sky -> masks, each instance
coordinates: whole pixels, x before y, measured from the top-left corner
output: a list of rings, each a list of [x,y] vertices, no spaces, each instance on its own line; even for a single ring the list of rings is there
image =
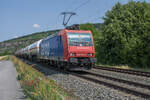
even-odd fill
[[[112,7],[118,2],[122,3],[120,4],[125,4],[129,2],[131,0],[0,0],[0,42],[2,41],[11,39],[30,34],[37,32],[39,32],[51,30],[60,29],[64,28],[62,24],[63,20],[63,15],[62,17],[61,12],[68,11],[68,12],[72,11],[76,13],[78,15],[73,16],[68,24],[68,25],[77,24],[88,23],[86,22],[93,23],[101,23],[103,22],[102,18],[109,9],[110,11]],[[135,0],[138,1],[144,1],[144,0]],[[147,2],[149,2],[150,0],[145,0]]]

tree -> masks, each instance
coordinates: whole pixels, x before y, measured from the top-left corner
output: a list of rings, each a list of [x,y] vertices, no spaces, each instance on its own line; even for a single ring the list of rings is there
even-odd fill
[[[112,10],[107,12],[105,17],[104,18],[104,23],[101,31],[102,35],[102,37],[99,41],[98,50],[99,50],[100,60],[102,63],[109,64],[126,64],[130,65],[143,67],[145,66],[149,66],[150,54],[150,8],[150,4],[149,4],[145,2],[134,2],[132,1],[127,4],[121,5],[123,4],[117,3],[112,9]]]
[[[94,40],[95,49],[96,53],[96,54],[97,59],[99,55],[98,54],[98,40],[100,39],[101,35],[99,31],[95,28],[93,24],[87,23],[85,24],[81,24],[80,27],[81,30],[90,30],[92,32]]]

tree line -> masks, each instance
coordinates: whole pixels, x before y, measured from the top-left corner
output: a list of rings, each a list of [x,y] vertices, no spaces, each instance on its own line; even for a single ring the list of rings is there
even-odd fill
[[[94,38],[95,42],[93,43],[95,44],[96,56],[98,60],[98,63],[104,64],[115,65],[127,65],[135,67],[141,67],[139,68],[146,67],[150,67],[150,4],[144,1],[145,2],[138,2],[130,1],[129,3],[125,4],[121,4],[118,2],[111,10],[106,12],[105,17],[103,17],[104,23],[102,23],[100,31],[95,28],[94,25],[88,23],[86,24],[81,25],[81,29],[88,29],[92,31]]]

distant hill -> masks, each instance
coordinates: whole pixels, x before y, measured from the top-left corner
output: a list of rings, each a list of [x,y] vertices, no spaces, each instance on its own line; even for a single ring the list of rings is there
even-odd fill
[[[0,55],[12,54],[17,50],[22,48],[30,44],[43,38],[55,33],[59,31],[60,30],[54,30],[50,31],[42,32],[35,33],[28,35],[12,39],[6,41],[0,42]]]
[[[16,51],[22,48],[23,48],[28,45],[34,42],[46,37],[59,31],[60,30],[53,30],[51,31],[41,32],[35,33],[28,35],[12,39],[6,41],[0,42],[0,55],[12,54]],[[99,23],[93,25],[99,30],[101,28],[101,24]]]

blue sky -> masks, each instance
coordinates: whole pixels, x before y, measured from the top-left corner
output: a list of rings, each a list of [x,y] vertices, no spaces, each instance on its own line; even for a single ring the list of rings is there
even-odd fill
[[[123,4],[127,3],[130,0],[0,0],[0,41],[2,41],[29,34],[37,32],[45,31],[50,30],[63,28],[62,22],[64,17],[60,15],[61,12],[66,11],[71,11],[78,7],[83,3],[87,1],[89,2],[85,4],[85,5],[74,11],[78,14],[77,15],[72,17],[72,18],[68,25],[74,24],[77,23],[84,23],[88,22],[95,23],[100,23],[104,21],[100,18],[102,18],[108,10],[110,10],[118,1]],[[145,1],[143,0],[138,0],[141,1]]]

